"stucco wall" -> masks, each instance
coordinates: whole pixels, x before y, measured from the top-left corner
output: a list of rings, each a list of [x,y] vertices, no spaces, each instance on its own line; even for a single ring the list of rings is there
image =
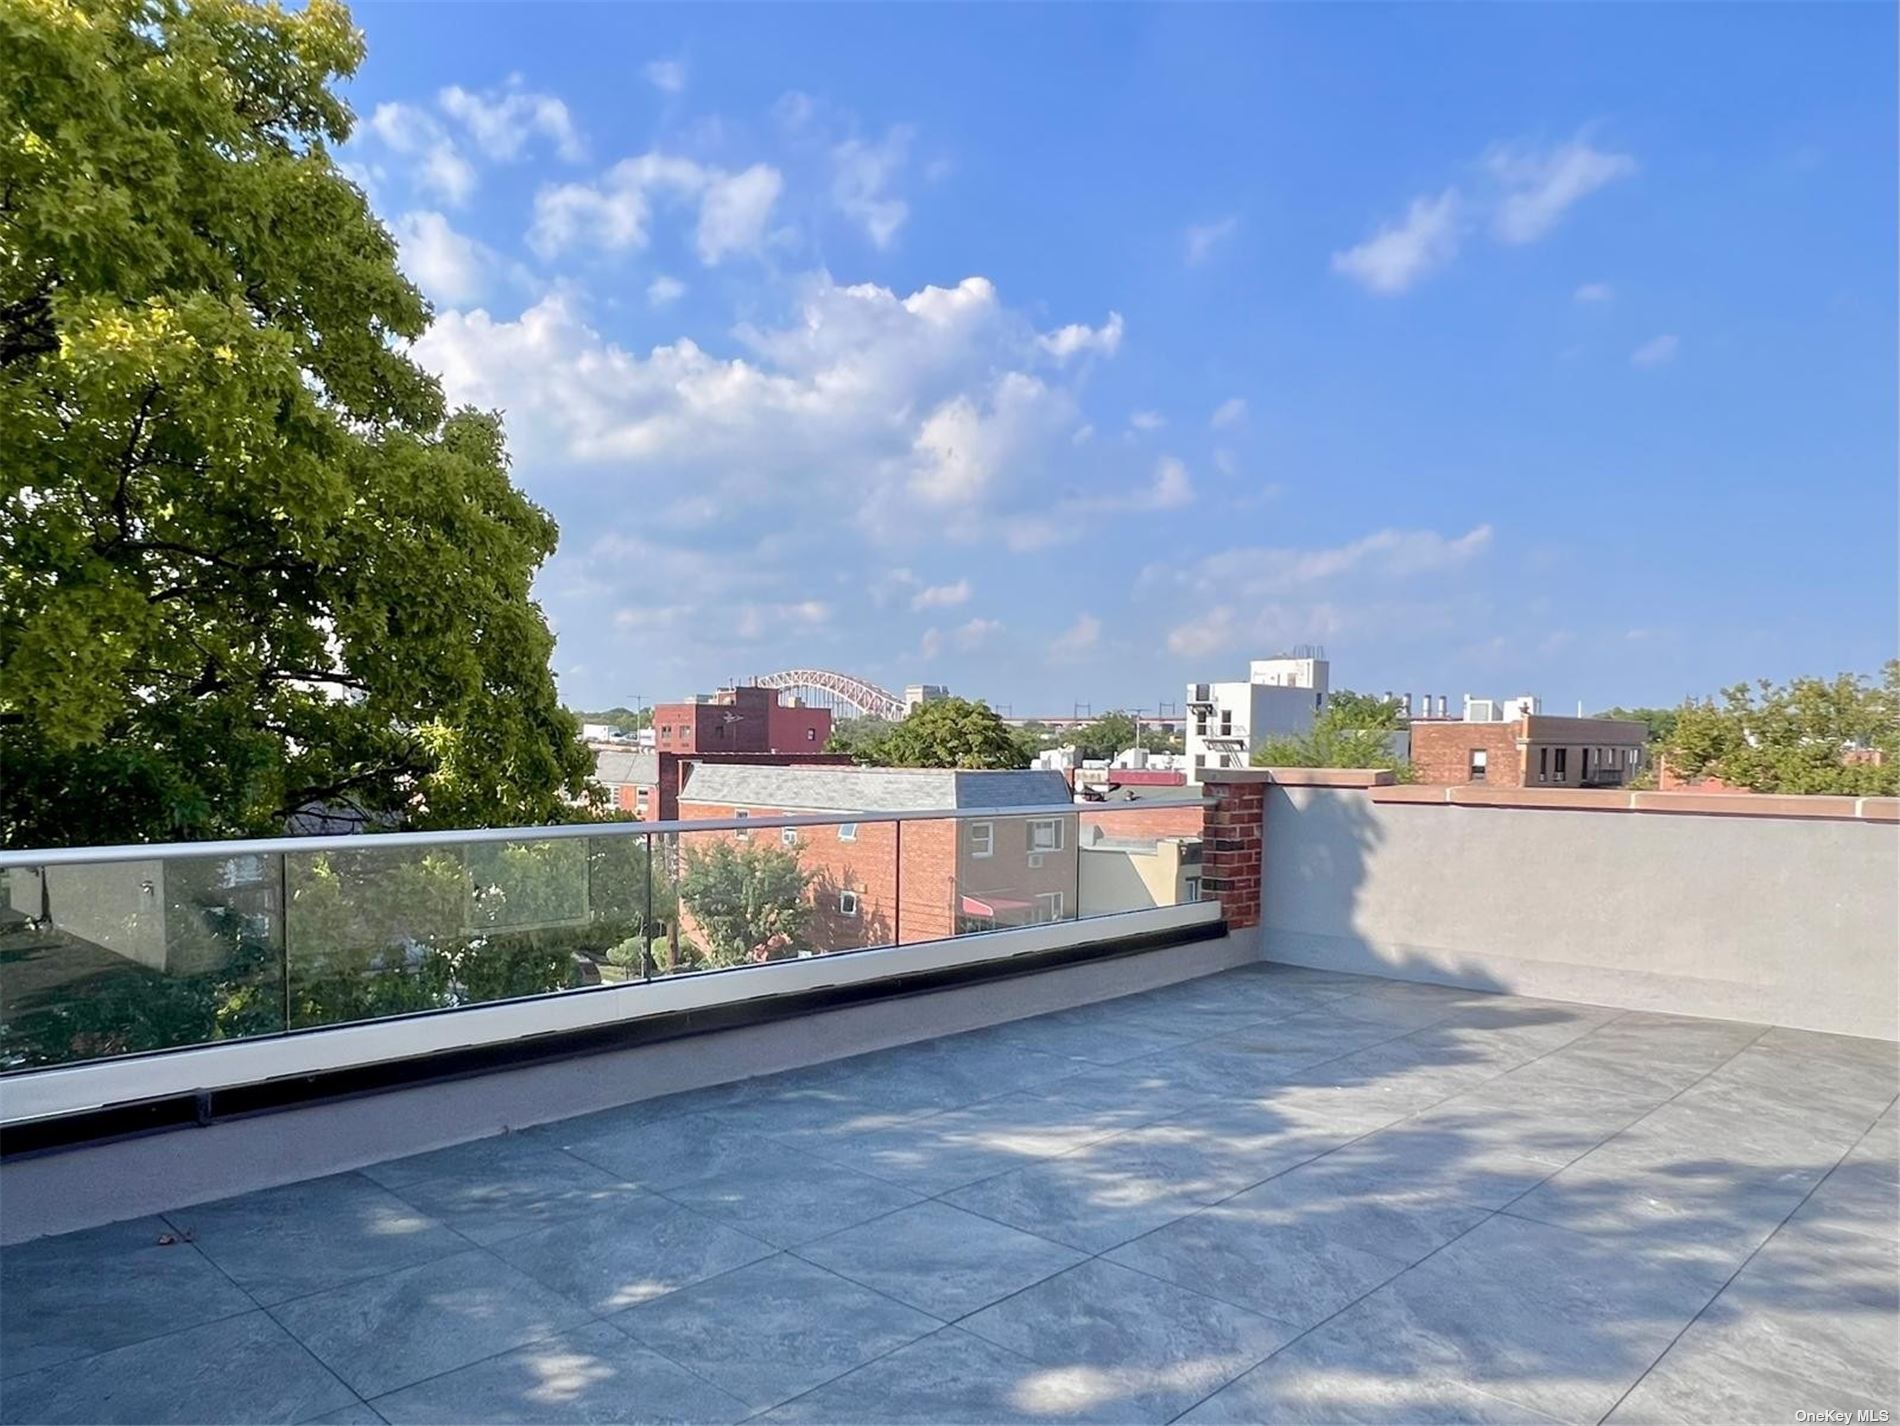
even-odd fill
[[[1738,1019],[1900,1040],[1900,826],[1890,822],[1374,802],[1363,790],[1273,785],[1266,797],[1262,921],[1266,957],[1294,963],[1627,1007]]]

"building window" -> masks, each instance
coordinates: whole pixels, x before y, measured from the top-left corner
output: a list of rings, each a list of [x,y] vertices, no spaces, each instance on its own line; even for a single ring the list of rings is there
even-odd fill
[[[1560,747],[1553,750],[1553,767],[1555,780],[1562,782],[1567,779],[1567,760],[1568,748]]]
[[[806,728],[806,737],[808,742],[815,742],[816,738],[816,732],[815,728]]]
[[[1039,892],[1036,897],[1036,916],[1038,924],[1058,922],[1063,919],[1065,906],[1063,892]]]
[[[969,826],[970,856],[978,859],[989,858],[993,852],[994,830],[993,822],[972,822]]]
[[[1540,782],[1546,781],[1548,776],[1549,748],[1539,748],[1539,769],[1538,776]]]
[[[1031,853],[1059,852],[1063,847],[1062,824],[1057,818],[1031,820],[1028,825],[1028,848]]]
[[[1232,714],[1230,710],[1222,710],[1220,724],[1221,733],[1223,737],[1232,735]]]
[[[798,832],[797,828],[789,827],[782,829],[781,836],[782,845],[786,847],[792,847],[797,844]]]
[[[734,831],[735,839],[742,842],[749,840],[749,831],[743,827],[739,827]],[[745,810],[735,810],[734,815],[735,819],[745,819],[749,817],[749,812]]]
[[[1469,766],[1469,781],[1476,783],[1486,781],[1488,765],[1488,752],[1484,749],[1472,749],[1470,753]]]
[[[1201,878],[1197,876],[1189,876],[1184,879],[1184,901],[1188,903],[1198,902],[1201,898]]]
[[[857,838],[858,826],[855,822],[839,824],[837,833],[839,842],[855,842]]]
[[[857,892],[850,890],[841,890],[838,899],[838,911],[842,917],[855,918],[859,911],[859,898]]]
[[[1197,753],[1194,757],[1194,766],[1198,769],[1206,767],[1206,754]]]
[[[649,808],[649,790],[643,786],[636,790],[636,811],[644,814]]]

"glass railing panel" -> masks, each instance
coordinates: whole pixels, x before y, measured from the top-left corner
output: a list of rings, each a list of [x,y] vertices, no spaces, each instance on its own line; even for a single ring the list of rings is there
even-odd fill
[[[1083,918],[1192,903],[1202,899],[1203,842],[1202,837],[1203,808],[1197,802],[1151,802],[1088,806],[1079,813],[1079,906]]]
[[[1077,818],[1072,814],[1012,815],[999,811],[995,817],[920,820],[905,825],[904,939],[908,941],[1074,920],[1078,912]]]
[[[721,969],[893,944],[898,931],[897,895],[898,855],[896,827],[890,822],[856,821],[830,825],[685,830],[657,838],[656,864],[671,887],[661,920],[663,941],[654,948],[655,974]]]
[[[644,834],[347,850],[315,849],[285,857],[290,901],[287,944],[290,1028],[299,1029],[419,1011],[446,1009],[644,978],[648,945],[647,839]]]
[[[283,968],[283,866],[276,855],[165,858],[0,869],[0,1070],[25,1069],[281,1032],[285,1023]]]

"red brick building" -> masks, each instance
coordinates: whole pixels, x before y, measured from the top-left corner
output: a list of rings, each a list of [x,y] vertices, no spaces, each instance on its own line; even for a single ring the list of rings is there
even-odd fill
[[[822,751],[832,731],[831,711],[783,701],[780,691],[744,685],[683,702],[657,705],[652,714],[655,750],[682,755],[749,753],[816,753]]]
[[[795,815],[810,812],[864,812],[867,821],[842,825],[679,834],[680,856],[714,838],[747,842],[760,838],[797,853],[802,868],[812,875],[812,948],[823,951],[937,939],[963,931],[1070,919],[1077,913],[1077,815],[1011,816],[1010,808],[1069,805],[1069,787],[1059,772],[827,767],[699,760],[689,764],[678,797],[679,820]],[[995,818],[886,822],[867,820],[879,812],[907,812],[994,807]]]
[[[1531,714],[1513,721],[1413,720],[1410,725],[1411,761],[1422,784],[1482,784],[1512,787],[1609,787],[1626,785],[1644,765],[1648,726],[1638,721]]]

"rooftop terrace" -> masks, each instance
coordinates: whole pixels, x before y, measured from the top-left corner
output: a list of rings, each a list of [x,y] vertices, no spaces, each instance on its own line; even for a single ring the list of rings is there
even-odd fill
[[[1897,1050],[1883,1041],[1518,997],[1257,963],[1117,999],[622,1107],[344,1173],[9,1248],[0,1257],[0,1413],[6,1421],[1538,1421],[1768,1420],[1897,1405]]]

